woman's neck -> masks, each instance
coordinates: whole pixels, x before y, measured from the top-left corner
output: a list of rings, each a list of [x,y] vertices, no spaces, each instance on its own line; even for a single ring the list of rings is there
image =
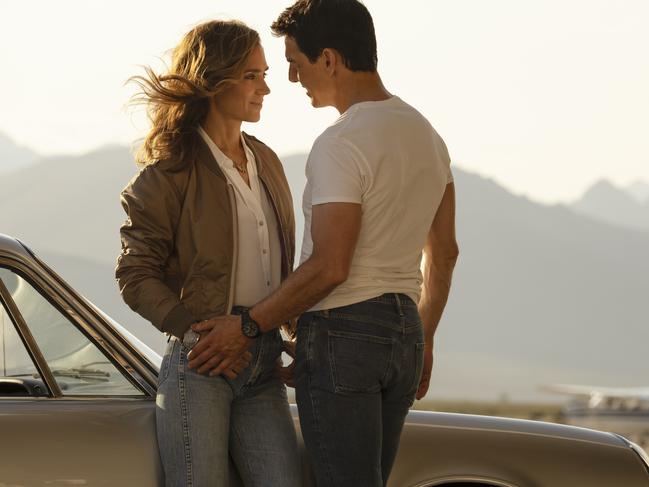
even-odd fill
[[[236,153],[242,149],[241,142],[241,121],[234,120],[224,117],[217,112],[212,109],[201,126],[210,138],[224,153],[229,154]]]

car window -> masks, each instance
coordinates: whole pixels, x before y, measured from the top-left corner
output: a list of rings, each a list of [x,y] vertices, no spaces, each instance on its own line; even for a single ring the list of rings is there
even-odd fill
[[[0,268],[0,276],[32,334],[64,395],[102,395],[129,396],[142,394],[86,335],[79,330],[76,325],[39,293],[29,282],[19,275],[5,268]]]
[[[41,377],[17,332],[4,306],[0,303],[0,397],[8,397],[42,395],[47,395],[47,389]]]

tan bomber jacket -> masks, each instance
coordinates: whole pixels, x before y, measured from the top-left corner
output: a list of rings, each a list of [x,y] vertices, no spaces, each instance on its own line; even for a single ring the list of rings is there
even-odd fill
[[[116,277],[122,297],[130,307],[162,331],[181,338],[192,323],[231,312],[232,305],[237,243],[237,222],[234,189],[220,169],[209,148],[201,138],[197,137],[201,144],[196,160],[181,167],[170,161],[158,161],[143,168],[126,187],[121,194],[121,203],[128,217],[120,230],[122,250],[117,262]],[[282,280],[292,271],[295,249],[295,225],[291,194],[280,160],[270,148],[255,138],[244,133],[244,138],[255,157],[259,177],[272,202],[281,232],[280,241],[282,248]]]

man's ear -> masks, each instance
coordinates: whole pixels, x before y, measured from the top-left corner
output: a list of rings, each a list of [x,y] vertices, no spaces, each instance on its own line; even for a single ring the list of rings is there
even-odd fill
[[[323,60],[324,66],[329,75],[333,75],[335,72],[339,62],[340,62],[339,55],[337,51],[333,49],[329,48],[324,48],[321,55]]]

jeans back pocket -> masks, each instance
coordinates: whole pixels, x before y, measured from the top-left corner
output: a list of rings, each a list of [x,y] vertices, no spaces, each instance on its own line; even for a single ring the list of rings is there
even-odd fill
[[[357,333],[336,331],[328,331],[328,346],[329,358],[335,392],[348,393],[375,393],[379,392],[387,380],[390,371],[393,358],[394,342],[392,338]]]

